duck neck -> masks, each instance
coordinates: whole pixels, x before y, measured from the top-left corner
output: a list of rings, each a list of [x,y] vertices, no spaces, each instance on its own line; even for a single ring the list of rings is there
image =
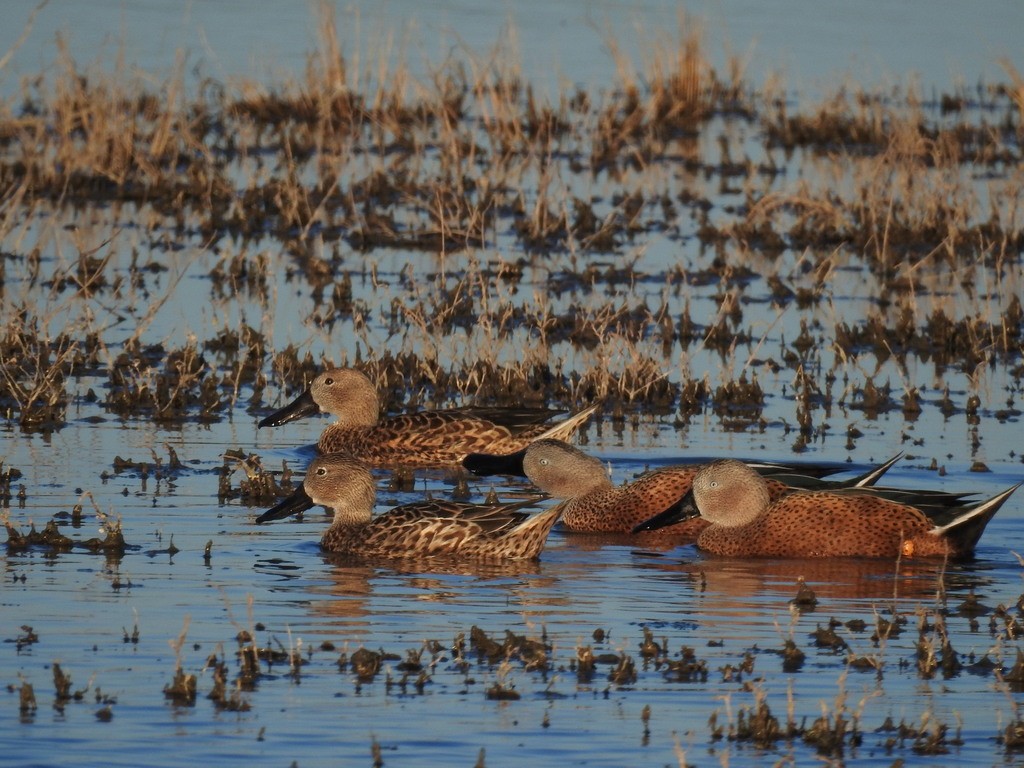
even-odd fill
[[[377,394],[371,387],[364,390],[352,392],[343,409],[337,414],[335,423],[347,429],[366,429],[374,427],[379,421],[381,405]]]
[[[576,489],[580,496],[588,495],[594,493],[613,489],[614,485],[610,477],[602,469],[601,473],[596,473],[582,477],[576,479]]]
[[[367,474],[365,481],[358,484],[345,499],[338,501],[334,507],[334,515],[331,528],[354,528],[363,526],[371,522],[373,509],[375,502],[375,485],[371,475]]]
[[[764,482],[753,482],[749,484],[733,486],[719,495],[714,505],[710,505],[708,513],[702,506],[699,497],[697,503],[703,517],[713,524],[729,528],[742,528],[755,522],[765,511],[771,502],[767,486]],[[719,510],[724,513],[720,516],[715,513]]]

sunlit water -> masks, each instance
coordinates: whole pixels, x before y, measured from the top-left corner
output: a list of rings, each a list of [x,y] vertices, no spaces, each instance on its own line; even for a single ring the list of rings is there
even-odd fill
[[[25,502],[12,501],[9,522],[24,531],[70,509],[87,491],[102,512],[120,519],[131,550],[118,562],[80,551],[4,553],[0,620],[0,765],[369,765],[374,743],[388,766],[461,765],[522,765],[655,765],[743,763],[773,765],[790,754],[799,765],[816,762],[815,751],[798,738],[761,750],[745,742],[712,741],[708,717],[727,729],[761,692],[784,724],[791,689],[795,721],[808,725],[824,711],[859,717],[862,744],[843,748],[844,764],[993,764],[1005,760],[996,738],[1013,718],[1020,695],[968,666],[985,654],[1012,667],[1019,643],[999,638],[983,614],[975,630],[955,609],[972,591],[986,606],[1015,605],[1024,587],[1016,552],[1024,553],[1022,498],[1013,498],[989,527],[974,563],[952,567],[916,562],[737,562],[702,556],[691,547],[664,549],[633,540],[599,539],[555,531],[540,563],[495,570],[461,562],[439,565],[339,562],[321,554],[316,543],[327,518],[315,510],[302,520],[255,527],[256,508],[216,501],[223,452],[238,448],[260,454],[266,466],[304,468],[323,420],[258,433],[243,398],[223,422],[172,427],[116,418],[82,396],[101,381],[82,380],[65,427],[52,435],[22,434],[13,423],[0,424],[0,461],[24,472]],[[851,71],[868,79],[915,71],[936,84],[991,75],[1022,27],[1017,7],[930,9],[911,39],[899,30],[923,12],[911,3],[859,11],[845,23],[838,7],[826,19],[779,7],[723,3],[698,6],[717,36],[741,51],[754,39],[758,57],[810,84]],[[183,44],[222,78],[301,68],[316,18],[285,6],[54,4],[41,11],[32,35],[3,77],[37,73],[53,62],[52,32],[65,28],[77,56],[104,41],[114,47],[123,26],[130,61],[160,72]],[[961,412],[946,419],[932,406],[910,422],[898,410],[875,420],[837,410],[831,434],[811,444],[806,460],[848,461],[852,471],[905,450],[911,454],[888,475],[889,484],[991,494],[1021,480],[1019,420],[990,418],[1007,388],[1006,371],[980,372],[980,385],[947,371],[957,403],[980,387],[987,417],[971,426]],[[335,359],[369,340],[378,352],[400,343],[379,323],[357,337],[350,328],[310,331],[311,298],[288,280],[286,256],[272,252],[276,314],[265,317],[260,296],[212,303],[207,275],[216,258],[191,240],[184,250],[157,254],[171,272],[151,278],[148,296],[129,295],[134,314],[112,321],[119,308],[92,307],[114,343],[132,334],[147,305],[180,276],[182,289],[148,323],[143,340],[178,345],[189,334],[245,322],[261,327],[279,347],[293,342]],[[587,449],[607,460],[618,483],[657,463],[722,454],[792,460],[792,439],[781,419],[792,411],[791,372],[765,379],[767,431],[731,432],[709,415],[682,428],[653,415],[619,431],[608,421],[586,432]],[[549,3],[515,15],[526,63],[579,81],[614,71],[597,31],[609,17],[619,31],[636,17],[649,27],[675,23],[675,6]],[[237,634],[252,631],[260,648],[299,648],[308,662],[295,674],[285,663],[263,664],[255,689],[237,692],[244,711],[222,711],[206,698],[212,687],[211,654],[228,662],[229,689],[238,675]],[[501,643],[506,631],[548,640],[552,665],[547,673],[483,662],[467,648],[468,668],[458,668],[452,646],[476,625]],[[949,639],[965,667],[949,679],[918,674],[917,611],[948,610]],[[512,7],[486,11],[452,6],[416,22],[486,48]],[[646,626],[674,660],[686,645],[707,665],[707,681],[678,681],[639,656]],[[949,755],[918,754],[910,738],[889,752],[878,729],[888,717],[926,730],[948,725]],[[837,629],[854,656],[875,658],[883,671],[846,671],[847,653],[816,648],[809,634],[832,619],[866,621],[867,630]],[[586,682],[571,668],[578,648],[588,645],[597,653],[626,654],[636,663],[636,682],[613,682],[607,662]],[[337,659],[361,647],[395,654],[373,681],[360,683]],[[422,474],[416,493],[391,493],[382,474],[379,508],[453,490],[451,479],[441,472]],[[162,477],[114,470],[114,458],[166,463],[170,444],[186,468]],[[421,689],[397,665],[429,640],[441,643]],[[178,665],[199,679],[195,706],[175,706],[163,694]],[[715,377],[743,368],[746,352],[736,361],[707,356],[671,362],[673,380],[685,364]],[[904,633],[878,646],[870,640],[877,615],[894,610],[908,618]],[[748,306],[774,349],[799,329]],[[383,279],[398,282],[410,255],[385,253],[369,256]],[[83,695],[55,708],[52,665],[57,662]],[[130,223],[132,211],[103,211],[93,231],[83,213],[74,219],[87,235]],[[801,670],[784,673],[776,651],[789,637],[808,655]],[[818,593],[817,610],[800,615],[790,608],[800,576]],[[679,242],[655,240],[640,265],[662,271]],[[464,255],[450,261],[414,254],[422,274],[467,269]],[[830,310],[854,316],[865,308],[853,279]],[[404,6],[384,4],[394,17],[362,9],[364,27],[406,20]],[[365,279],[354,291],[381,314],[391,299]],[[100,525],[87,498],[85,525],[63,531],[77,540],[96,536]],[[716,311],[713,286],[692,291],[694,316]],[[629,293],[656,306],[665,290],[661,284],[637,283]],[[928,385],[932,372],[890,368],[881,375]],[[504,480],[473,481],[473,496],[512,490]],[[8,270],[6,297],[32,294],[13,267]],[[36,712],[19,713],[19,690],[27,683],[36,691]],[[523,285],[544,288],[549,268],[528,266]],[[118,260],[151,245],[128,234],[119,244]],[[845,428],[854,422],[864,433],[853,452],[845,448]],[[521,697],[498,702],[485,694],[497,682]],[[21,23],[3,24],[0,52],[16,39]],[[47,251],[44,264],[66,269],[73,257]],[[934,459],[948,470],[944,478],[925,468]],[[17,648],[30,626],[39,641]],[[51,322],[69,322],[58,301]],[[731,673],[749,654],[754,669]],[[967,472],[979,457],[991,472]],[[23,20],[32,4],[16,4]]]
[[[701,556],[691,547],[666,549],[555,531],[540,563],[496,570],[459,562],[440,565],[337,562],[321,554],[315,542],[327,519],[315,510],[300,522],[253,526],[255,509],[215,502],[220,452],[238,445],[257,446],[270,466],[281,457],[301,467],[308,449],[271,448],[246,417],[244,423],[175,433],[113,423],[70,425],[45,444],[41,438],[7,434],[7,462],[25,468],[28,502],[9,511],[15,524],[40,523],[76,502],[75,485],[91,490],[100,508],[120,516],[131,551],[114,564],[95,554],[6,553],[2,602],[4,640],[15,640],[30,625],[40,641],[17,651],[13,641],[2,645],[7,692],[0,722],[0,741],[10,745],[18,765],[176,765],[197,761],[314,765],[369,764],[372,743],[380,745],[386,765],[471,765],[485,748],[487,765],[548,764],[595,765],[676,764],[676,741],[692,764],[718,765],[717,751],[735,749],[744,759],[769,765],[787,753],[809,762],[814,750],[797,741],[768,751],[711,742],[707,721],[713,712],[725,726],[755,700],[746,683],[765,693],[774,714],[784,721],[791,688],[797,722],[835,706],[847,654],[816,648],[808,634],[831,619],[866,621],[866,631],[839,630],[853,654],[879,659],[883,672],[849,672],[844,683],[849,711],[861,710],[862,746],[843,750],[847,764],[869,764],[888,755],[880,745],[888,735],[873,732],[889,717],[919,726],[926,716],[961,731],[964,742],[951,753],[958,763],[990,764],[1001,752],[993,740],[1013,714],[1015,694],[1001,693],[993,676],[962,671],[949,679],[922,679],[917,672],[917,611],[958,606],[972,590],[988,607],[1015,604],[1023,587],[1015,551],[1024,551],[1020,504],[1014,501],[991,524],[974,563],[943,570],[936,563],[864,561],[739,562]],[[286,664],[264,665],[256,689],[239,694],[249,711],[220,711],[206,698],[213,684],[205,662],[212,653],[225,658],[233,681],[238,672],[236,634],[252,630],[260,648],[301,648],[309,662],[294,676]],[[469,670],[455,668],[452,645],[475,625],[503,642],[506,630],[550,642],[551,671],[530,672],[514,659],[505,670],[468,652]],[[115,444],[125,459],[165,455],[164,442],[173,444],[188,468],[168,482],[127,473],[99,481],[108,459],[82,461],[81,454]],[[969,653],[1013,663],[1016,643],[996,641],[984,614],[973,631],[964,615],[947,617],[951,643],[967,666]],[[688,645],[707,666],[707,681],[680,682],[644,663],[638,651],[646,626],[674,658]],[[591,681],[581,682],[570,666],[582,644],[610,654],[626,653],[637,663],[637,681],[619,684],[607,680],[613,665],[602,663]],[[361,647],[397,654],[373,681],[359,684],[351,670],[338,671],[338,656]],[[185,630],[181,667],[199,677],[196,706],[176,706],[164,699],[177,662],[170,644]],[[648,465],[636,451],[592,435],[591,449],[611,461],[618,481]],[[396,666],[429,640],[444,646],[420,690]],[[989,476],[967,476],[958,467],[944,487],[987,493],[1009,482],[1009,467]],[[887,616],[893,607],[909,620],[905,632],[880,647],[870,642],[876,611]],[[50,665],[57,661],[84,697],[55,710]],[[783,673],[777,651],[789,636],[808,655],[800,672]],[[814,588],[820,603],[811,614],[791,611],[799,576]],[[25,681],[34,686],[39,710],[19,717],[17,688]],[[935,485],[934,474],[903,468],[893,472],[895,484]],[[420,483],[442,497],[452,491],[443,473],[427,473]],[[519,701],[490,701],[485,692],[498,681],[519,693]],[[98,693],[114,699],[111,722],[97,721]],[[386,491],[382,477],[381,509],[419,496]],[[301,427],[273,438],[279,446],[315,433]],[[750,652],[754,670],[727,679],[722,667],[739,667]],[[936,761],[911,752],[909,742],[895,752],[910,763]],[[77,539],[95,534],[92,514],[82,530],[63,529]],[[474,492],[483,494],[493,483],[473,481]],[[596,628],[607,632],[603,643],[591,637]],[[650,706],[647,737],[641,714]]]

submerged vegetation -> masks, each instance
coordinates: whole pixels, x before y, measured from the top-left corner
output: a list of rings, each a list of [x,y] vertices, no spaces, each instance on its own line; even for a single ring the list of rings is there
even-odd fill
[[[873,620],[830,618],[811,633],[795,632],[815,620],[808,605],[809,585],[799,582],[793,602],[805,607],[792,612],[788,634],[777,646],[744,646],[741,639],[677,646],[678,627],[640,627],[640,636],[615,637],[601,627],[573,643],[536,625],[521,634],[509,629],[492,633],[476,625],[442,639],[422,639],[401,651],[324,638],[308,643],[285,627],[266,626],[255,619],[258,607],[247,601],[248,624],[208,649],[203,642],[188,642],[192,623],[186,615],[180,634],[168,642],[175,655],[164,660],[169,681],[157,691],[177,716],[201,708],[233,713],[273,711],[275,716],[260,728],[259,740],[279,740],[300,701],[327,685],[339,699],[378,700],[418,712],[417,699],[433,700],[432,708],[445,707],[437,700],[452,697],[506,709],[518,719],[542,717],[540,722],[522,724],[535,749],[558,749],[565,732],[594,732],[595,724],[575,722],[581,699],[615,699],[620,710],[638,709],[637,700],[648,701],[634,725],[620,721],[621,738],[638,740],[636,756],[645,755],[657,739],[684,736],[689,747],[724,761],[753,749],[796,760],[801,756],[836,761],[883,755],[895,764],[914,756],[959,755],[966,745],[961,713],[944,705],[936,693],[964,678],[988,680],[997,697],[987,733],[970,733],[1009,758],[1021,752],[1024,724],[1015,695],[1023,689],[1024,657],[1012,644],[1020,635],[1021,599],[1014,608],[981,606],[972,595],[958,606],[946,600],[940,582],[935,601],[907,615],[895,606],[875,609]],[[139,699],[149,700],[155,693],[136,686],[117,696],[102,693],[103,676],[91,678],[84,688],[72,689],[73,663],[53,665],[52,707],[61,714],[69,707],[101,706],[95,715],[104,721]],[[50,700],[41,682],[22,679],[17,691],[22,723],[41,717],[37,706]],[[664,719],[673,698],[704,697],[706,719],[675,723]],[[894,711],[885,686],[909,683],[917,686],[915,709]],[[46,646],[48,639],[26,624],[11,642],[26,655]],[[795,689],[822,675],[826,664],[836,670],[836,678],[821,686],[819,697],[796,697]],[[123,642],[147,651],[153,641],[137,622],[131,632],[123,628]],[[954,649],[955,642],[986,640],[990,647],[984,654]],[[981,630],[977,617],[989,615],[987,632]],[[478,743],[476,733],[463,734],[468,746]],[[782,682],[773,674],[780,665],[788,680]],[[817,608],[841,607],[814,601]]]
[[[929,412],[967,427],[961,444],[928,446],[934,471],[957,450],[985,472],[984,459],[1019,462],[1019,445],[984,446],[984,426],[1018,424],[1024,367],[1024,103],[1021,76],[1008,64],[1006,81],[929,95],[901,86],[881,94],[843,85],[812,104],[771,85],[756,89],[735,59],[721,72],[711,65],[699,24],[686,16],[635,65],[608,36],[618,76],[599,91],[572,86],[550,95],[524,79],[510,53],[452,55],[422,78],[389,50],[375,69],[339,44],[333,13],[323,6],[320,43],[300,78],[282,83],[220,82],[179,69],[163,78],[77,62],[64,50],[58,66],[0,103],[0,414],[6,435],[45,445],[71,423],[139,424],[155,442],[223,424],[230,429],[176,451],[85,457],[98,485],[120,481],[127,522],[95,510],[100,535],[84,532],[82,504],[36,527],[9,508],[50,504],[46,488],[27,486],[21,470],[39,458],[0,451],[0,498],[10,581],[17,590],[66,590],[59,567],[78,554],[76,590],[158,595],[160,619],[184,616],[177,639],[123,630],[132,662],[103,658],[106,626],[98,639],[68,630],[75,653],[57,663],[48,633],[15,613],[36,598],[11,597],[10,648],[44,667],[7,679],[7,709],[31,726],[50,702],[61,719],[93,703],[97,722],[117,724],[131,708],[169,714],[191,740],[189,715],[212,708],[217,738],[274,742],[315,696],[331,697],[374,765],[392,764],[378,704],[421,714],[437,696],[498,712],[517,740],[598,735],[586,703],[609,701],[633,751],[672,739],[680,767],[698,751],[716,765],[738,758],[903,761],[961,752],[968,738],[1012,760],[1023,750],[1024,597],[1003,599],[1012,567],[907,575],[869,566],[830,600],[828,578],[799,580],[795,598],[751,603],[750,591],[798,575],[727,573],[709,590],[707,572],[619,541],[607,547],[629,561],[630,577],[663,579],[680,603],[657,608],[660,625],[627,617],[612,631],[565,625],[623,599],[616,591],[571,606],[584,558],[607,543],[579,539],[568,572],[498,571],[504,625],[444,618],[456,635],[419,636],[418,618],[457,607],[463,576],[482,589],[480,572],[396,573],[331,561],[314,575],[299,575],[314,549],[273,550],[275,532],[254,532],[239,505],[265,507],[294,487],[297,454],[264,459],[236,436],[331,366],[353,366],[369,373],[388,412],[456,404],[549,406],[573,411],[600,399],[604,410],[589,430],[672,434],[669,449],[713,432],[768,433],[775,453],[827,446],[847,454],[880,419],[897,423],[885,455],[923,444],[913,424]],[[232,578],[272,596],[260,611],[306,620],[306,643],[286,624],[237,623],[230,610]],[[422,476],[398,472],[379,488],[390,507],[420,493]],[[956,708],[985,696],[985,730],[963,734]],[[238,633],[186,613],[211,593]],[[98,687],[129,664],[141,672],[114,697]],[[425,480],[459,498],[472,495],[464,476]],[[770,646],[772,616],[748,617],[752,605],[791,618]],[[700,722],[665,722],[682,699],[704,715]],[[394,594],[402,608],[379,625],[366,618]],[[198,549],[185,513],[199,509],[205,526]],[[173,605],[154,587],[179,579]],[[71,684],[89,664],[100,670],[81,688]],[[967,582],[973,591],[961,604],[946,599]],[[314,725],[334,737],[338,715]],[[464,737],[476,751],[488,726]],[[965,696],[943,702],[944,685]],[[563,622],[549,635],[544,616]]]
[[[258,411],[273,381],[272,398],[302,385],[325,362],[363,366],[381,381],[389,410],[466,400],[578,406],[601,397],[616,417],[652,413],[683,426],[702,413],[714,414],[727,430],[795,430],[794,451],[824,436],[837,408],[852,420],[900,408],[910,421],[928,404],[967,414],[986,375],[1006,390],[1006,403],[981,402],[981,412],[1012,419],[1023,375],[1021,107],[1015,80],[925,98],[911,90],[880,94],[844,87],[813,105],[796,104],[781,90],[754,91],[735,60],[724,77],[709,64],[699,24],[681,16],[677,37],[656,41],[639,69],[608,40],[619,74],[607,89],[540,96],[500,49],[491,60],[448,60],[421,82],[402,64],[361,72],[339,46],[332,11],[323,8],[320,43],[301,79],[274,87],[187,82],[180,69],[159,83],[79,65],[65,51],[58,73],[26,83],[20,98],[0,104],[0,290],[3,300],[0,346],[0,407],[25,430],[58,429],[75,397],[94,398],[113,415],[162,421],[221,420],[241,399]],[[196,276],[209,284],[209,309],[202,318],[168,320],[160,310]]]

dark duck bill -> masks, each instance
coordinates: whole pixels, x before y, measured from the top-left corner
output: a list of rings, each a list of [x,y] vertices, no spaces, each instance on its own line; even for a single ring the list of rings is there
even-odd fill
[[[639,524],[632,529],[633,533],[656,530],[697,517],[699,513],[693,492],[691,489],[672,506],[649,519]]]
[[[316,504],[301,485],[293,494],[266,511],[255,520],[257,524],[285,518],[306,511]]]
[[[313,398],[311,390],[307,390],[288,405],[270,414],[258,423],[258,427],[279,426],[320,412],[320,408]]]
[[[527,448],[513,453],[504,455],[483,453],[471,453],[464,457],[462,464],[469,471],[479,476],[502,475],[509,475],[519,477],[526,477],[523,463]]]

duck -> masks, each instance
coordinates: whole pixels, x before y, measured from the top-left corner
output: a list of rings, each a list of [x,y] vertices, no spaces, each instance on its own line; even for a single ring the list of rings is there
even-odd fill
[[[560,513],[556,506],[532,515],[523,510],[535,500],[499,505],[483,505],[437,500],[429,500],[402,505],[377,516],[372,516],[376,498],[376,485],[369,465],[355,457],[336,453],[317,457],[310,464],[301,486],[291,495],[256,518],[257,525],[288,517],[320,504],[333,512],[333,521],[321,538],[321,548],[326,552],[362,557],[415,558],[446,556],[467,559],[497,561],[537,560]]]
[[[337,419],[322,432],[317,444],[319,454],[346,453],[375,466],[402,467],[447,466],[457,464],[469,453],[485,451],[496,454],[516,452],[538,438],[570,438],[601,405],[596,403],[552,425],[544,424],[558,412],[544,408],[467,407],[444,410],[429,410],[380,418],[381,404],[376,388],[364,372],[351,368],[334,368],[320,372],[306,390],[293,401],[259,421],[258,427],[279,426],[315,413],[329,413]]]
[[[731,557],[819,558],[856,556],[889,558],[904,557],[969,559],[989,521],[1021,483],[979,503],[962,505],[955,513],[946,512],[950,521],[939,524],[921,508],[856,489],[824,491],[796,490],[774,500],[765,478],[748,465],[732,458],[707,463],[695,474],[690,492],[677,506],[637,526],[638,532],[677,524],[683,518],[697,514],[709,524],[697,536],[696,547],[714,554]]]
[[[569,531],[583,533],[632,533],[635,527],[658,514],[672,511],[689,492],[694,477],[702,465],[696,463],[663,467],[646,472],[634,481],[618,486],[614,485],[603,462],[578,448],[556,439],[538,439],[519,452],[502,456],[473,454],[463,459],[463,466],[476,474],[508,474],[524,476],[541,491],[562,501],[561,525]],[[826,487],[828,481],[819,478],[842,470],[838,465],[792,465],[764,463],[757,465],[758,470],[769,476],[766,483],[772,497],[777,498],[797,487]],[[658,538],[694,538],[709,524],[698,516],[658,529]],[[832,484],[827,487],[868,486],[877,481],[900,457],[896,457],[854,479]]]

